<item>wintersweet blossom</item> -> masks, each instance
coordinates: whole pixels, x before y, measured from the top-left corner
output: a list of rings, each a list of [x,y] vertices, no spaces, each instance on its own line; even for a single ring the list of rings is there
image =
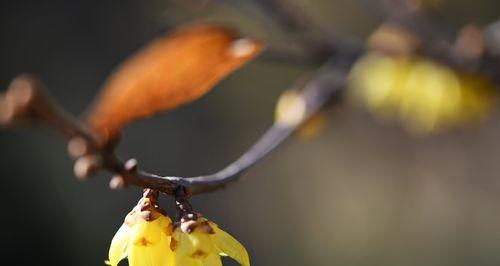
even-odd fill
[[[127,216],[123,224],[113,238],[109,251],[109,259],[106,263],[112,266],[117,266],[120,261],[128,257],[129,266],[168,266],[173,265],[173,254],[170,248],[170,243],[173,226],[171,219],[161,210],[154,199],[146,197],[141,199],[137,205]]]
[[[473,73],[460,72],[429,59],[413,56],[392,57],[375,53],[371,53],[362,58],[355,66],[350,75],[350,93],[353,98],[364,105],[379,117],[384,119],[398,117],[409,130],[415,133],[430,133],[462,125],[469,121],[480,120],[488,114],[493,105],[495,97],[493,85],[486,77]]]
[[[173,233],[170,246],[174,254],[174,266],[221,266],[222,264],[220,256],[229,256],[243,266],[249,266],[250,264],[248,253],[242,244],[226,232],[222,230],[214,223],[204,218],[198,218],[193,221],[183,221],[180,226],[176,227]]]
[[[157,200],[158,192],[150,189],[146,189],[143,197],[126,217],[123,224],[113,238],[109,251],[109,259],[105,263],[112,266],[117,266],[121,260],[128,258],[129,266],[222,266],[221,256],[229,256],[244,266],[250,266],[248,253],[244,247],[235,239],[216,225],[192,210],[188,202],[179,205],[179,221],[174,223],[159,206]]]

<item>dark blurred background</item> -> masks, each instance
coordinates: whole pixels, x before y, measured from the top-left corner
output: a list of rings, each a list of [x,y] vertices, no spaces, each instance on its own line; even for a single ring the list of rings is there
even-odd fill
[[[414,138],[396,125],[380,125],[367,114],[344,104],[329,111],[327,129],[321,136],[307,141],[294,138],[246,174],[243,179],[226,190],[193,198],[193,203],[196,208],[244,243],[251,255],[253,265],[431,266],[500,265],[500,188],[498,155],[500,151],[500,118],[497,110],[485,123],[437,136]],[[244,6],[236,0],[219,4],[208,1],[182,0],[111,1],[107,0],[68,1],[4,0],[0,2],[0,84],[4,90],[12,78],[22,72],[36,73],[45,81],[54,97],[73,114],[82,113],[114,66],[167,27],[193,21],[216,21],[232,25],[246,34],[256,36],[278,46],[289,43],[289,37],[253,6]],[[103,265],[111,239],[126,215],[142,194],[136,187],[114,192],[108,189],[108,175],[101,174],[86,182],[79,182],[73,177],[72,164],[66,153],[66,141],[47,129],[0,131],[0,189],[3,202],[0,219],[0,257],[3,265]],[[196,175],[216,171],[242,153],[272,122],[275,100],[295,79],[312,70],[311,66],[295,65],[262,59],[254,61],[219,84],[216,89],[200,100],[174,111],[127,127],[118,152],[125,158],[136,157],[144,169],[160,173],[176,175]],[[327,28],[364,37],[380,22],[380,18],[359,1],[344,0],[295,1]],[[496,19],[500,5],[496,0],[480,1],[452,0],[444,6],[444,17],[457,26],[470,21],[483,25]],[[172,200],[163,198],[162,204],[173,215]]]

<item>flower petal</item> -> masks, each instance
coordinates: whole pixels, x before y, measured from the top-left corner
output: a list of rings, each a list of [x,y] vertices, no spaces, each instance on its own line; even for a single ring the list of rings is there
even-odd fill
[[[160,240],[160,236],[165,236],[165,230],[168,225],[171,224],[171,220],[167,217],[161,216],[153,221],[146,221],[144,220],[140,221],[133,226],[131,232],[131,242],[136,243],[147,241],[149,243],[156,243]]]
[[[213,242],[211,235],[201,232],[197,230],[189,234],[183,232],[178,228],[173,232],[173,237],[179,244],[175,252],[181,256],[185,256],[189,257],[196,253],[209,254],[213,253],[217,254],[218,251]]]
[[[192,258],[187,256],[184,256],[179,254],[175,254],[175,264],[171,264],[174,266],[204,266],[204,265],[201,260]]]
[[[246,266],[250,266],[249,256],[244,246],[229,234],[221,229],[214,223],[210,223],[215,232],[212,236],[216,246],[220,251],[221,255],[225,255],[229,256],[240,263],[241,265]]]
[[[213,253],[208,256],[208,257],[203,260],[203,266],[222,266],[222,262],[220,257],[219,254]]]
[[[172,266],[174,257],[172,252],[169,247],[170,237],[165,236],[161,235],[157,243],[143,243],[131,244],[129,248],[129,252],[128,259],[130,266]]]
[[[106,263],[112,266],[117,266],[119,262],[123,259],[127,257],[127,249],[129,244],[130,238],[130,227],[124,224],[120,228],[115,235],[112,240],[108,254],[109,259]]]

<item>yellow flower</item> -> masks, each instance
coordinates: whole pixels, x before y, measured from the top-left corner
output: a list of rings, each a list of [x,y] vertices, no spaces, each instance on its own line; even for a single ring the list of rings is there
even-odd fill
[[[173,265],[173,254],[169,247],[173,225],[171,220],[158,206],[154,199],[145,197],[141,199],[137,205],[127,216],[124,223],[115,235],[111,243],[109,251],[109,259],[106,264],[116,266],[123,259],[128,258],[129,266],[169,266]]]
[[[170,247],[174,252],[174,266],[221,266],[222,264],[220,256],[229,256],[238,262],[243,266],[250,266],[248,254],[244,246],[230,235],[221,229],[215,224],[204,218],[199,218],[195,221],[190,221],[184,222],[174,230]]]
[[[443,129],[459,126],[469,121],[482,119],[488,114],[494,102],[494,92],[493,85],[484,77],[478,74],[470,73],[460,73],[436,62],[418,57],[391,57],[372,53],[361,59],[355,66],[350,75],[351,95],[379,117],[386,119],[398,116],[407,128],[414,133],[427,133],[439,131]]]

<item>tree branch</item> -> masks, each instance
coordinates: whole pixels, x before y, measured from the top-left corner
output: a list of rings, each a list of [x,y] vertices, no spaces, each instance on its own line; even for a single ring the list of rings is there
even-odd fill
[[[35,121],[43,123],[52,127],[70,139],[69,150],[71,155],[77,158],[75,165],[75,174],[83,178],[93,174],[96,170],[103,169],[115,174],[110,184],[114,188],[118,188],[128,185],[132,185],[157,190],[173,196],[178,188],[184,188],[188,196],[215,190],[221,188],[234,181],[245,171],[277,147],[305,121],[323,106],[344,87],[347,74],[352,64],[360,53],[356,53],[343,58],[339,57],[321,67],[300,92],[298,96],[305,106],[301,119],[291,124],[285,124],[278,121],[245,153],[238,159],[220,171],[208,175],[193,177],[162,176],[145,172],[137,168],[137,162],[133,159],[123,162],[114,154],[114,147],[100,147],[98,137],[83,123],[60,108],[53,99],[49,97],[41,83],[32,77],[23,75],[14,80],[5,95],[6,100],[0,103],[0,117],[5,117],[2,121],[4,125],[25,121]]]
[[[173,195],[176,184],[161,177],[138,170],[134,159],[123,163],[114,153],[114,147],[99,147],[99,137],[85,124],[62,109],[48,94],[42,83],[32,76],[22,75],[13,80],[5,94],[0,97],[0,125],[6,126],[19,123],[41,123],[53,128],[71,140],[68,148],[71,155],[77,159],[75,165],[75,174],[82,179],[101,169],[105,169],[116,175],[111,182],[113,187],[118,188],[128,184],[144,187],[149,187]]]
[[[223,187],[230,183],[235,181],[249,168],[254,165],[261,159],[267,155],[282,143],[304,122],[338,95],[345,86],[348,73],[352,65],[361,53],[361,50],[357,53],[341,55],[333,58],[318,70],[298,93],[298,99],[304,103],[303,113],[300,120],[294,121],[294,123],[283,123],[277,120],[251,148],[235,161],[221,170],[213,174],[195,177],[179,178],[181,177],[169,177],[178,180],[178,184],[184,186],[188,194],[193,195],[215,190]]]
[[[277,50],[276,49],[264,51],[263,58],[274,59],[285,62],[295,63],[300,62],[308,64],[312,63],[318,65],[325,63],[335,53],[339,51],[348,51],[353,52],[363,48],[364,46],[363,42],[353,36],[339,35],[328,28],[324,27],[297,5],[291,1],[287,0],[243,0],[239,1],[229,0],[218,0],[237,7],[248,13],[249,6],[255,8],[284,30],[295,35],[295,40],[302,49],[302,54],[298,54],[288,53],[285,49]]]
[[[286,121],[277,120],[249,150],[232,163],[216,173],[193,177],[162,176],[145,172],[137,168],[137,161],[133,159],[122,161],[115,153],[116,142],[106,146],[101,146],[99,137],[84,123],[64,111],[48,94],[40,83],[35,78],[28,76],[21,76],[15,79],[6,93],[0,96],[0,125],[10,125],[22,122],[39,122],[51,126],[69,139],[68,149],[71,156],[76,159],[75,166],[75,174],[83,179],[99,170],[106,170],[115,175],[110,182],[111,188],[119,188],[129,185],[153,189],[174,196],[181,190],[186,197],[219,189],[238,179],[242,174],[281,144],[305,121],[339,94],[345,86],[348,73],[356,59],[364,53],[364,44],[349,37],[342,37],[325,34],[324,39],[305,39],[314,44],[310,47],[321,47],[325,44],[326,50],[320,50],[322,55],[328,54],[329,60],[315,72],[301,90],[296,91],[296,100],[301,103],[299,118]],[[496,46],[490,47],[476,61],[464,60],[459,53],[454,52],[454,40],[449,37],[448,30],[431,23],[422,13],[397,11],[393,9],[393,13],[388,14],[389,20],[410,29],[420,39],[426,55],[444,62],[451,66],[466,69],[477,63],[481,67],[472,69],[491,75],[499,85],[500,48],[498,36],[494,36],[497,41]],[[283,0],[255,0],[277,17],[281,24],[294,31],[306,31],[311,25],[299,21],[304,18],[299,12],[283,7]],[[497,30],[500,26],[496,25],[491,31],[500,36]]]

